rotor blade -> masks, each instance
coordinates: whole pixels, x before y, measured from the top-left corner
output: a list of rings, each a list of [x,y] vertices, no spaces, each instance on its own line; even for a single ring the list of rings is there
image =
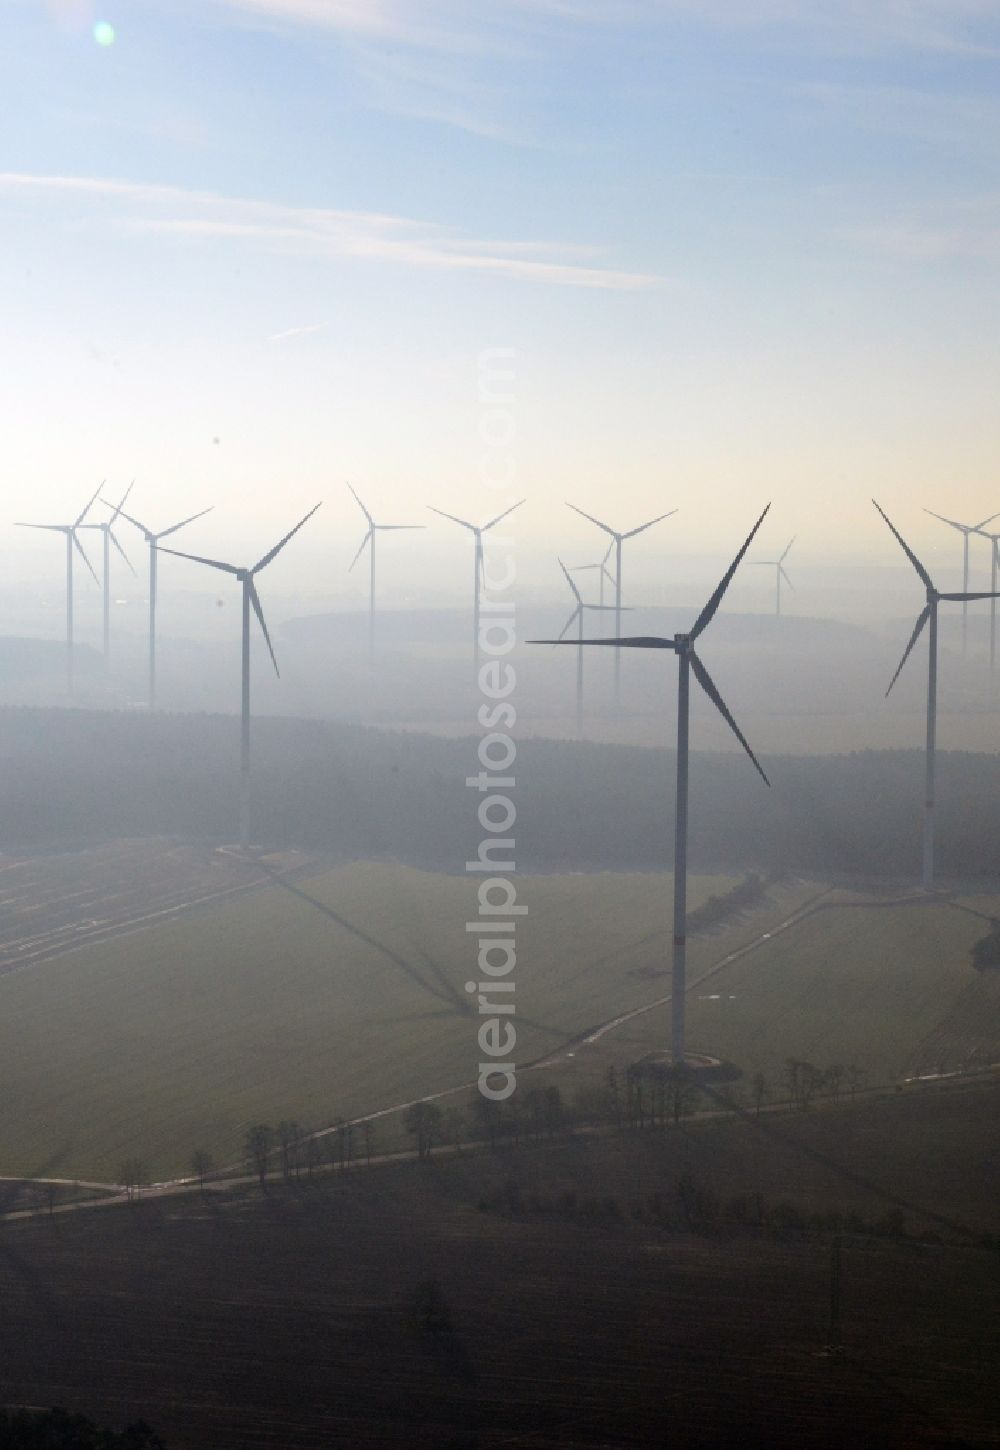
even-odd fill
[[[136,572],[121,545],[110,526],[109,525],[108,530],[109,538],[134,576]]]
[[[782,578],[789,588],[795,591],[795,587],[789,577],[783,566],[779,562],[778,567]]]
[[[522,499],[499,514],[481,527],[481,532],[485,532],[491,528],[518,508],[527,500]]]
[[[621,538],[628,539],[643,532],[657,523],[675,514],[679,510],[673,509],[668,512],[651,520],[636,528],[623,534]]]
[[[289,541],[315,513],[322,504],[318,502],[292,529],[269,550],[253,568],[250,573],[255,574],[268,565]]]
[[[603,568],[603,564],[595,563],[596,564],[591,564],[576,566],[571,566],[571,572],[580,572],[594,570],[598,570]]]
[[[985,524],[1000,516],[1000,513],[994,513],[981,521],[979,524],[973,526],[973,531],[977,532],[983,528]]]
[[[872,502],[904,550],[922,581],[928,589],[933,589],[933,584],[927,571],[888,518],[874,498]],[[925,511],[931,513],[930,509]],[[940,518],[941,516],[933,515]]]
[[[71,532],[72,526],[65,525],[56,525],[32,523],[17,521],[14,526],[25,527],[49,531],[65,532]]]
[[[373,523],[372,517],[364,504],[350,483],[347,484],[350,491],[361,508],[370,525]]]
[[[566,634],[569,629],[580,617],[582,606],[578,604],[567,620],[558,638],[554,643],[563,642]]]
[[[420,525],[395,525],[373,524],[372,529],[381,531],[418,530],[426,529],[426,526]]]
[[[609,647],[658,649],[675,651],[675,643],[673,639],[658,637],[623,637],[621,638],[609,638],[574,640],[570,641],[546,639],[542,640],[536,639],[526,640],[530,644],[553,644],[557,643],[593,645]]]
[[[75,530],[71,529],[69,532],[74,546],[80,554],[95,583],[99,583],[98,577],[89,559],[84,550],[81,542],[77,536]]]
[[[782,563],[787,556],[795,541],[797,536],[793,536],[782,554],[779,558],[778,563]]]
[[[113,510],[116,516],[119,515],[124,518],[143,533],[147,540],[153,540],[159,536],[155,536],[149,531],[147,527],[125,511],[120,505],[116,507],[107,500],[102,498],[101,501],[107,507]]]
[[[605,565],[613,552],[615,545],[613,538],[608,546],[602,561],[602,565]]]
[[[209,508],[204,509],[152,537],[156,539],[168,536],[200,517],[212,511],[212,506],[207,507]],[[129,515],[124,515],[127,519]],[[134,523],[134,520],[129,520]]]
[[[771,504],[767,504],[723,578],[698,617],[689,635],[692,642],[703,631],[714,616],[725,593],[738,567],[769,510]]]
[[[467,521],[450,514],[433,506],[427,506],[431,511],[456,523],[466,528],[475,533],[478,532],[476,526]]]
[[[938,598],[947,600],[960,602],[971,601],[1000,597],[1000,593],[990,592],[971,592],[963,593],[946,593],[938,595]]]
[[[75,521],[75,526],[78,526],[84,518],[100,492],[104,484],[103,479],[93,494],[90,498],[82,511]]]
[[[206,565],[234,575],[239,575],[242,571],[235,566],[224,562],[168,548],[162,548],[159,544],[155,544],[157,551]]]
[[[903,655],[886,691],[887,698],[910,654],[930,616],[931,607],[929,604],[924,607],[919,616]]]
[[[570,574],[562,560],[557,557],[557,561],[569,585],[578,604],[582,604],[582,598]]]
[[[631,606],[622,606],[620,611],[616,605],[612,604],[589,603],[583,602],[582,607],[586,609],[614,613],[634,612]]]
[[[121,511],[124,504],[128,499],[130,493],[134,485],[134,478],[130,483],[118,505],[113,507],[112,519],[108,522],[112,524],[116,521]]]
[[[351,572],[361,556],[366,546],[373,535],[373,531],[371,526],[364,537],[360,546],[352,560],[347,572]]]
[[[276,674],[280,679],[280,673],[272,644],[257,591],[251,576],[248,582],[250,601],[264,635]]]
[[[753,752],[748,742],[727,707],[703,664],[692,650],[689,654],[691,668],[703,690],[725,720],[766,784],[770,786],[768,778]]]
[[[621,536],[604,523],[572,504],[567,502],[567,506],[594,524],[612,537],[613,540],[617,540]]]
[[[941,515],[930,509],[924,508],[925,512],[961,532],[966,532],[966,527],[960,523]]]

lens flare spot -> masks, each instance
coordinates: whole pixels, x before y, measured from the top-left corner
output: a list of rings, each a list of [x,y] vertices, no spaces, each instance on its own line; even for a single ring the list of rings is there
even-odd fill
[[[94,23],[92,30],[93,37],[98,46],[107,47],[112,45],[116,38],[116,33],[113,25],[109,21],[99,20]]]

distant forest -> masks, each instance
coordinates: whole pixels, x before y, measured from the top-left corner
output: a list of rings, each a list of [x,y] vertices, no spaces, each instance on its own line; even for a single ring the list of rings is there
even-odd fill
[[[17,851],[42,850],[125,836],[161,835],[227,841],[236,835],[239,723],[235,717],[37,709],[0,709],[0,848]],[[389,857],[454,872],[476,853],[481,834],[475,815],[480,795],[463,784],[479,770],[475,739],[453,740],[318,721],[271,718],[254,723],[254,839],[272,847],[294,846],[349,857]],[[768,758],[769,791],[741,754],[695,755],[692,760],[691,859],[695,868],[912,878],[919,868],[924,756],[918,751],[884,751],[835,756]],[[675,761],[670,751],[527,738],[518,742],[515,828],[518,867],[536,870],[659,868],[671,861]],[[938,863],[944,875],[984,878],[1000,873],[1000,756],[940,753]]]

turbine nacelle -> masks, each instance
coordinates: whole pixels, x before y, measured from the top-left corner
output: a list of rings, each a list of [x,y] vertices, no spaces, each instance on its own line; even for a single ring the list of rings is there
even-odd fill
[[[871,500],[906,554],[925,587],[926,601],[924,608],[919,615],[906,648],[886,691],[887,698],[929,620],[941,601],[968,603],[974,601],[999,598],[1000,592],[944,592],[937,590],[927,570],[875,500]],[[942,520],[965,532],[980,532],[981,524],[967,530],[965,526],[946,519]]]
[[[971,533],[981,533],[986,523],[990,522],[999,517],[1000,513],[995,513],[987,517],[976,524],[967,525],[941,515],[932,510],[924,508],[924,512],[954,528],[959,532],[967,536]]]
[[[276,675],[280,674],[271,640],[254,580],[254,576],[265,568],[322,505],[318,503],[252,567],[234,565],[227,562],[155,545],[157,551],[203,564],[234,576],[243,586],[263,633]]]
[[[88,500],[81,512],[73,522],[68,524],[39,524],[17,521],[15,526],[62,533],[66,536],[68,545],[78,552],[95,582],[100,582],[78,536],[77,532],[105,483],[103,479]]]
[[[368,509],[352,486],[348,482],[347,486],[361,509],[368,523],[368,528],[359,547],[348,568],[348,572],[352,571],[367,546],[373,543],[375,533],[381,531],[391,531],[421,529],[426,526],[416,525],[377,524]]]
[[[159,532],[154,532],[134,517],[125,511],[122,505],[118,505],[116,512],[124,518],[142,533],[145,541],[148,545],[155,546],[158,540],[175,532],[211,511],[211,507],[202,510]],[[109,508],[116,508],[110,502],[102,498],[102,502]]]
[[[114,531],[114,525],[120,515],[125,516],[122,512],[134,485],[135,480],[133,478],[119,503],[115,505],[102,498],[102,502],[111,510],[111,519],[102,522],[78,524],[78,527],[98,531],[114,546],[134,576],[136,571],[127,556]]]
[[[678,510],[674,509],[652,519],[629,531],[616,531],[607,524],[567,501],[567,506],[594,524],[611,537],[614,543],[619,544],[625,540],[636,536],[661,521],[675,514]]]
[[[556,640],[530,640],[526,642],[535,644],[592,645],[615,648],[650,649],[675,652],[682,667],[689,667],[703,690],[726,722],[766,784],[770,785],[768,778],[706,669],[694,650],[694,642],[712,620],[739,565],[768,512],[769,504],[762,513],[727,571],[699,615],[690,631],[671,638],[654,636],[624,637],[605,639],[568,640],[562,637]]]

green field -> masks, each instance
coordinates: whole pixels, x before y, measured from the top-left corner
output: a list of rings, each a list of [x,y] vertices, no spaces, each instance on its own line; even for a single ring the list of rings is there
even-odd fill
[[[476,881],[385,864],[357,862],[291,888],[278,886],[0,978],[0,1172],[114,1178],[124,1158],[139,1155],[155,1176],[186,1171],[192,1150],[205,1146],[223,1163],[237,1156],[248,1123],[292,1118],[312,1128],[472,1080],[480,1056],[465,983],[475,972],[475,941],[463,928],[475,911]],[[523,877],[518,894],[529,910],[518,931],[518,1062],[556,1048],[573,1034],[664,991],[661,980],[644,975],[666,964],[670,880],[653,874]],[[694,904],[733,885],[732,878],[702,877],[692,882]],[[766,910],[734,930],[747,935],[769,916]],[[794,890],[767,909],[776,916]]]
[[[843,892],[832,892],[811,916],[690,990],[688,1004],[689,1047],[731,1059],[748,1074],[760,1070],[776,1086],[787,1058],[795,1056],[824,1069],[834,1064],[862,1067],[871,1083],[887,1083],[903,1077],[986,1066],[1000,1061],[1000,971],[974,971],[970,950],[988,931],[987,921],[963,908],[1000,916],[1000,896],[881,905]],[[600,1058],[625,1062],[656,1045],[645,1017],[602,1040]]]
[[[475,913],[475,881],[381,863],[353,863],[294,886],[280,885],[0,978],[0,1173],[115,1179],[123,1159],[138,1155],[156,1178],[187,1171],[192,1151],[205,1147],[223,1164],[237,1159],[248,1123],[290,1118],[311,1129],[472,1082],[480,1055],[465,982],[475,973],[474,940],[463,927]],[[873,1081],[1000,1060],[1000,974],[973,972],[968,951],[986,931],[986,921],[942,902],[895,906],[849,905],[847,895],[827,894],[833,903],[699,984],[698,978],[729,952],[773,929],[822,888],[795,883],[769,889],[766,904],[690,941],[689,1044],[777,1079],[788,1056],[862,1067]],[[670,878],[649,873],[521,877],[518,896],[529,908],[518,929],[516,1061],[529,1064],[614,1016],[654,1002],[668,993]],[[571,1088],[666,1042],[669,1008],[657,1006],[567,1059],[549,1077]],[[704,877],[692,881],[692,905],[733,885],[732,878]],[[1000,910],[1000,902],[978,900],[977,911]]]

